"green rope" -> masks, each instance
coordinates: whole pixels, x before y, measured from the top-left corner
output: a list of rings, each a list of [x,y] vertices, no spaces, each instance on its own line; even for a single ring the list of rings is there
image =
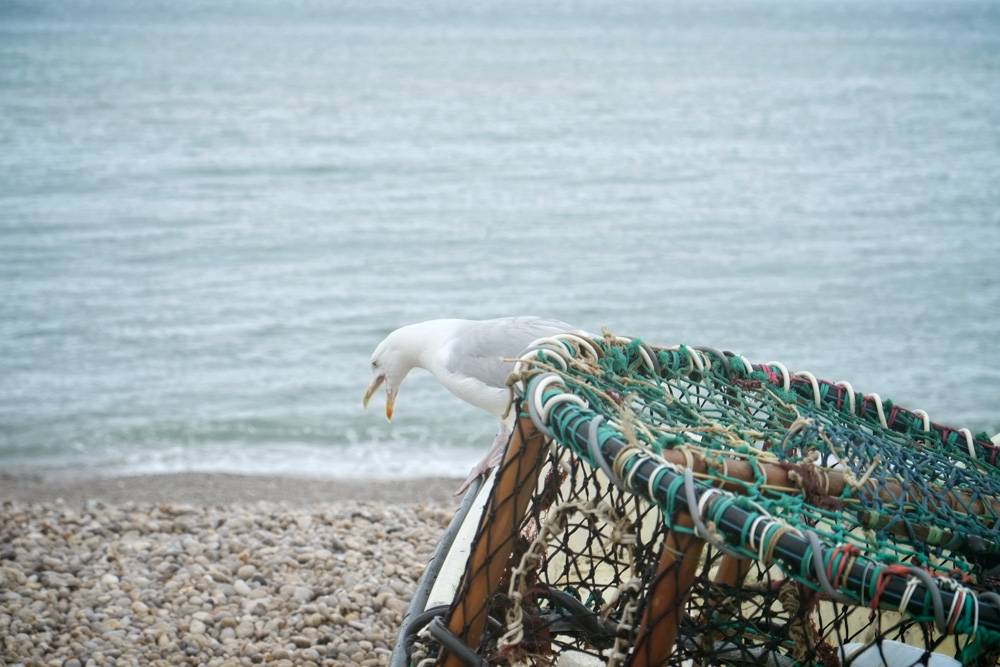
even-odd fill
[[[663,373],[656,378],[642,360],[642,343],[637,339],[618,344],[597,340],[603,354],[591,371],[584,363],[571,365],[564,384],[606,420],[597,430],[600,444],[616,434],[657,456],[684,448],[708,463],[707,483],[743,486],[741,495],[793,528],[813,530],[828,541],[851,544],[874,561],[890,563],[916,559],[940,574],[980,574],[990,555],[1000,554],[1000,540],[994,528],[1000,519],[992,499],[1000,497],[1000,475],[989,465],[990,476],[982,476],[983,462],[972,458],[961,435],[953,430],[940,437],[925,429],[919,417],[898,410],[891,400],[882,401],[883,413],[902,424],[900,432],[883,426],[872,401],[855,392],[855,413],[850,413],[849,392],[828,382],[818,382],[819,408],[813,383],[799,379],[785,392],[778,367],[750,367],[741,357],[721,358],[714,352],[694,352],[686,346],[655,350]],[[865,484],[847,486],[827,503],[822,503],[823,489],[768,490],[760,466],[778,464],[834,469]],[[573,409],[550,426],[560,443],[574,443],[572,433],[585,411]],[[743,480],[724,473],[726,459],[745,460],[754,472],[753,479]],[[957,547],[971,540],[979,551],[971,556]],[[596,466],[587,450],[574,448],[574,454]],[[691,354],[701,354],[707,368],[699,372]],[[801,418],[809,423],[792,434],[788,427]],[[943,492],[954,492],[950,504],[939,500]],[[829,508],[839,500],[842,509]],[[977,448],[986,450],[980,437]]]
[[[608,463],[592,452],[588,439],[603,447],[612,437],[626,446],[614,463],[613,479],[627,486],[641,465],[657,462],[647,486],[657,488],[669,475],[672,479],[656,501],[670,531],[703,537],[715,553],[731,554],[754,562],[770,583],[761,596],[761,616],[773,618],[778,588],[795,586],[805,611],[809,600],[830,599],[838,611],[826,612],[827,629],[844,625],[851,605],[879,606],[887,573],[915,583],[912,567],[972,592],[942,614],[941,598],[929,592],[908,601],[906,622],[900,620],[897,639],[909,640],[906,630],[922,623],[964,638],[955,645],[958,658],[969,663],[985,652],[996,650],[1000,635],[978,625],[976,594],[996,595],[1000,581],[1000,473],[996,447],[981,433],[970,442],[964,432],[930,423],[922,414],[823,380],[790,374],[778,364],[756,365],[737,355],[683,346],[651,349],[660,369],[652,370],[644,355],[651,350],[637,339],[623,340],[608,335],[593,342],[600,355],[576,354],[541,400],[557,402],[564,391],[583,400],[587,407],[567,402],[545,422],[555,441],[593,469],[609,470]],[[735,622],[706,602],[713,631],[754,643],[795,656],[803,640],[810,646],[808,664],[833,663],[821,657],[827,635],[795,636],[746,618],[752,588],[723,591],[738,599]],[[715,493],[704,510],[691,530],[673,522],[691,487],[668,460],[696,466],[701,489],[726,487],[735,494]],[[773,556],[779,540],[790,532],[810,537],[805,555],[794,568]],[[735,537],[722,544],[715,533],[729,509],[745,509]],[[870,575],[860,586],[844,584],[853,564],[863,562]],[[695,594],[710,601],[714,584],[707,580]],[[535,374],[554,371],[540,354]],[[853,629],[841,641],[860,638]],[[599,416],[601,422],[590,432],[589,425]],[[768,479],[788,479],[777,486]],[[930,641],[928,651],[942,639]]]

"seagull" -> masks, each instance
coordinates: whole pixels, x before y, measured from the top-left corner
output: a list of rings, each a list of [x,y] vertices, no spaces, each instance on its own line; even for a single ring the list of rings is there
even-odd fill
[[[413,368],[426,369],[447,389],[457,397],[494,415],[499,423],[499,431],[488,453],[472,470],[468,478],[455,494],[461,494],[474,479],[499,463],[502,458],[502,451],[513,429],[515,414],[508,410],[510,395],[506,380],[514,365],[503,360],[518,357],[535,340],[563,333],[590,336],[578,328],[558,320],[524,316],[485,320],[441,319],[412,324],[393,331],[375,348],[370,360],[372,379],[364,395],[363,404],[366,409],[371,398],[384,382],[386,393],[385,419],[391,421],[395,400],[401,383]]]

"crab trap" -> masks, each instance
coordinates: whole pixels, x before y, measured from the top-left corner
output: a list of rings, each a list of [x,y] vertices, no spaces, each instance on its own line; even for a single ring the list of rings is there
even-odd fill
[[[392,665],[703,665],[822,666],[995,665],[1000,655],[1000,479],[996,446],[987,436],[932,423],[924,411],[904,409],[874,394],[862,395],[845,382],[832,383],[788,370],[780,363],[753,364],[743,357],[706,348],[659,347],[607,334],[594,340],[568,335],[537,341],[518,362],[510,378],[518,420],[500,467],[470,490],[422,578],[392,654]]]

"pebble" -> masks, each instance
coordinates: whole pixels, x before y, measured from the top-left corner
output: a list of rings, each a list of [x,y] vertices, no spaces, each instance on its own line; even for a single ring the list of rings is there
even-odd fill
[[[444,505],[388,505],[371,502],[337,502],[304,507],[272,503],[204,507],[164,504],[105,505],[91,500],[77,508],[63,503],[28,503],[8,500],[0,503],[0,633],[0,664],[31,664],[77,667],[108,664],[205,665],[385,665],[413,589],[454,510]]]

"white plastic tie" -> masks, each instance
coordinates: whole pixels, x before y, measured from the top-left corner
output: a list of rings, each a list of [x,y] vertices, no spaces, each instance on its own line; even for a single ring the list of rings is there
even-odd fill
[[[969,454],[973,459],[977,459],[974,447],[974,439],[972,434],[970,430],[966,428],[963,428],[958,431],[965,436],[968,450]]]
[[[546,359],[556,362],[565,373],[568,369],[568,364],[566,359],[560,351],[548,346],[540,346],[532,350]]]
[[[548,386],[554,383],[562,384],[561,379],[555,375],[548,375],[537,380],[533,390],[532,399],[540,419],[547,424],[548,420],[548,413],[545,409],[545,404],[543,404],[543,395]]]
[[[847,391],[849,404],[849,410],[852,415],[856,414],[856,401],[855,392],[851,383],[844,381],[838,381],[835,385],[842,387]]]
[[[710,502],[712,497],[716,495],[724,495],[718,489],[710,488],[705,491],[697,501],[697,512],[704,522],[706,519],[706,514],[707,506]],[[703,537],[711,537],[710,535],[702,536]]]
[[[656,499],[656,489],[654,485],[658,480],[662,471],[669,468],[661,463],[654,468],[649,476],[647,483],[647,489],[648,497],[652,499]],[[638,466],[634,467],[638,469]]]
[[[738,355],[737,357],[741,362],[744,366],[745,372],[748,376],[753,372],[753,368],[751,362],[743,355]]]
[[[775,361],[773,362],[768,362],[767,366],[777,367],[782,375],[782,387],[784,391],[788,391],[790,388],[790,380],[791,382],[790,374],[786,367],[780,362]]]
[[[812,373],[805,371],[795,373],[796,377],[804,378],[808,380],[812,389],[814,397],[814,402],[816,407],[821,407],[821,400],[818,381],[816,377]]]
[[[768,517],[762,516],[757,516],[751,524],[748,536],[748,546],[750,550],[758,550],[760,542],[763,542],[763,539],[758,542],[755,538],[755,535],[758,524],[768,520]],[[767,529],[765,527],[764,533],[762,533],[762,538]]]
[[[970,592],[969,594],[973,599],[973,627],[970,635],[969,642],[973,641],[978,630],[979,614],[979,602],[975,594]]]
[[[552,397],[544,403],[542,416],[545,422],[548,423],[549,413],[557,404],[566,402],[574,404],[583,409],[588,409],[589,405],[583,398],[569,393],[565,392]]]
[[[900,613],[908,613],[906,610],[911,598],[921,581],[914,577],[909,577],[907,583],[900,600],[899,609]]]
[[[553,338],[557,340],[576,344],[582,348],[585,348],[590,357],[595,360],[599,357],[598,353],[591,340],[581,335],[570,333],[562,333],[554,336]]]
[[[639,348],[639,352],[643,361],[651,372],[655,372],[656,366],[650,357],[645,347],[640,345]],[[614,341],[626,345],[630,345],[633,339],[621,336],[616,336]]]
[[[526,366],[537,362],[539,352],[548,360],[555,360],[563,370],[567,371],[567,362],[559,350],[554,349],[553,345],[558,345],[563,352],[562,344],[557,341],[542,338],[535,341],[528,346],[523,354],[514,364],[512,374],[517,377],[522,377]],[[523,379],[517,384],[519,392],[523,397],[527,390],[527,379]],[[540,345],[548,340],[550,345]]]
[[[534,354],[541,353],[547,358],[556,357],[563,370],[567,370],[567,363],[566,358],[570,351],[564,342],[556,338],[550,337],[536,339],[526,347],[527,353],[522,358],[530,361]]]
[[[958,620],[962,612],[969,592],[967,588],[960,586],[954,591],[951,608],[948,615],[947,628],[955,628]]]
[[[879,394],[875,393],[871,393],[867,398],[871,399],[875,404],[878,417],[880,423],[884,428],[888,428],[884,412],[883,402]]]
[[[704,371],[705,367],[703,358],[698,351],[690,347],[686,348],[692,369],[690,372],[698,371],[699,372]],[[679,345],[669,349],[677,351],[681,350]]]

